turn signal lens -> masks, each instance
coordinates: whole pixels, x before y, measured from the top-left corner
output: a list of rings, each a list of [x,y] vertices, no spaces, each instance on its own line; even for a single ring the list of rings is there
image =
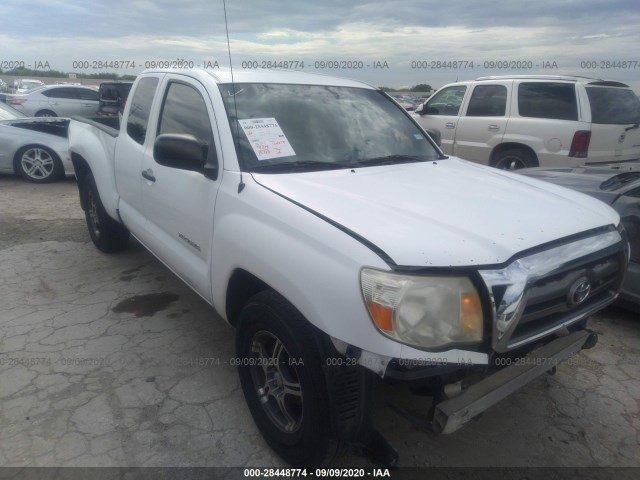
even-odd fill
[[[478,338],[480,341],[482,332],[483,318],[481,304],[479,297],[476,292],[467,292],[461,294],[460,323],[461,331],[468,334],[474,333],[479,334]]]
[[[382,330],[389,332],[393,331],[393,324],[392,320],[393,316],[393,309],[371,302],[367,302],[367,306],[372,319],[377,327]]]

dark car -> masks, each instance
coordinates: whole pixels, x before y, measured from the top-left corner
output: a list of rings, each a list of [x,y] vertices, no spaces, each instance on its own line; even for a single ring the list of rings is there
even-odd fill
[[[601,200],[614,208],[620,215],[623,224],[628,234],[631,247],[631,261],[618,302],[621,305],[636,311],[640,309],[640,164],[623,165],[612,167],[536,168],[518,170],[518,173],[546,181],[587,194]]]
[[[102,82],[99,87],[99,105],[97,113],[97,116],[102,117],[116,117],[123,112],[130,91],[133,84],[133,82]]]

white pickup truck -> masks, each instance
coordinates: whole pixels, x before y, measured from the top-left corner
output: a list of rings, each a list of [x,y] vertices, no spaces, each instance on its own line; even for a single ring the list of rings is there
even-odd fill
[[[69,130],[70,150],[91,238],[99,250],[112,252],[126,248],[130,233],[235,326],[239,376],[251,414],[270,447],[293,466],[312,466],[327,462],[340,447],[348,444],[378,463],[395,465],[398,454],[373,427],[371,412],[372,381],[375,376],[433,395],[429,406],[434,431],[449,434],[503,398],[582,349],[594,346],[598,336],[586,328],[587,317],[616,299],[629,259],[628,243],[617,213],[599,200],[550,184],[445,156],[414,120],[383,92],[360,82],[295,72],[257,71],[228,72],[199,70],[147,70],[135,80],[119,131],[86,119],[72,119]]]

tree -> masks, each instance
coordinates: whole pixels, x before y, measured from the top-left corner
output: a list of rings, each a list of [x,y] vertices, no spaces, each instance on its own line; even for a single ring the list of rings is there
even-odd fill
[[[412,87],[411,87],[410,91],[415,92],[429,92],[433,90],[433,88],[428,84],[419,84]]]

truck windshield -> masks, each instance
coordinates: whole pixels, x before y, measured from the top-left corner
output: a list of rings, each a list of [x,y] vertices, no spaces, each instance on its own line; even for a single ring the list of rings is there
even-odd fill
[[[225,105],[242,169],[246,171],[275,173],[350,168],[388,164],[439,160],[443,158],[422,132],[401,108],[392,102],[382,92],[361,88],[309,85],[236,83],[235,88],[230,84],[219,85]]]

